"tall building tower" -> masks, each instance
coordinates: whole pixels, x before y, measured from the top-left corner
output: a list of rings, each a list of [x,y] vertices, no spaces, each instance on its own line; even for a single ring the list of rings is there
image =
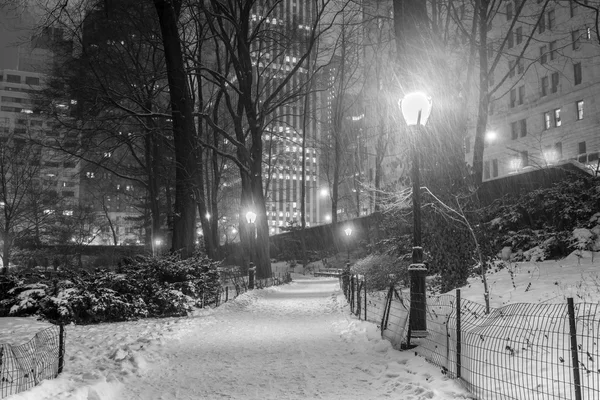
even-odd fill
[[[266,167],[264,167],[265,183],[268,187],[266,200],[267,216],[270,235],[282,232],[282,228],[294,222],[300,223],[301,202],[302,168],[303,161],[306,169],[306,195],[305,199],[306,225],[311,226],[325,222],[325,211],[326,198],[320,192],[318,143],[319,135],[316,111],[317,94],[313,89],[306,100],[303,96],[280,107],[276,112],[265,134],[265,155]],[[267,23],[284,25],[290,29],[289,35],[305,35],[310,31],[314,16],[314,2],[303,0],[293,0],[279,3],[271,18],[265,19]],[[293,46],[285,51],[285,56],[279,62],[285,65],[284,70],[288,70],[297,63],[306,49]],[[300,68],[288,84],[289,89],[304,86],[309,78],[307,68]],[[306,137],[306,155],[304,161],[302,154],[302,137]],[[280,84],[280,77],[275,74],[270,85]],[[265,67],[272,68],[274,72],[281,68],[277,62]],[[260,6],[256,11],[260,16]]]
[[[48,28],[33,36],[28,41],[6,44],[11,48],[0,48],[0,54],[11,54],[13,68],[0,69],[0,146],[11,153],[2,158],[4,175],[3,196],[10,199],[27,189],[40,200],[35,207],[26,211],[45,215],[60,213],[67,217],[72,215],[79,202],[79,162],[54,149],[52,143],[61,135],[54,122],[41,113],[37,97],[45,82],[47,72],[53,63],[71,49],[72,43],[63,39],[63,33],[60,29]],[[9,165],[14,162],[11,158],[22,157],[25,162],[21,162],[18,167]],[[63,106],[57,102],[56,107]],[[38,236],[40,231],[36,229]]]
[[[506,37],[506,45],[501,55],[500,64],[491,80],[492,86],[506,78],[492,99],[485,143],[483,171],[483,181],[571,161],[595,174],[599,171],[600,133],[600,121],[597,117],[600,100],[600,76],[598,69],[600,58],[600,45],[595,34],[596,27],[593,13],[584,6],[573,1],[551,2],[544,8],[545,2],[528,2],[520,16],[516,17],[518,2],[507,1],[494,19],[489,34],[490,38],[488,57],[492,62],[497,55],[499,47]],[[466,160],[471,163],[473,156],[474,132],[465,137]]]

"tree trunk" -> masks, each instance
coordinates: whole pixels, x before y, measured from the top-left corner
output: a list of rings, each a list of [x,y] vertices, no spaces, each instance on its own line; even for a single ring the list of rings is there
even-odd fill
[[[177,14],[181,1],[153,0],[158,16],[162,35],[170,94],[175,154],[175,165],[176,173],[172,247],[173,251],[179,251],[182,258],[186,258],[193,255],[196,219],[196,200],[194,194],[194,181],[197,171],[195,127],[190,97],[177,24]]]
[[[487,15],[488,4],[489,0],[479,0],[479,66],[480,70],[479,83],[479,96],[478,113],[473,152],[473,184],[478,185],[482,183],[483,173],[484,137],[487,124],[489,105],[489,98],[488,85],[489,87],[488,74],[487,41],[487,19],[482,17]]]
[[[8,228],[8,224],[7,223],[5,227],[4,242],[2,248],[3,273],[8,275],[8,273],[10,258],[11,237],[7,228]]]

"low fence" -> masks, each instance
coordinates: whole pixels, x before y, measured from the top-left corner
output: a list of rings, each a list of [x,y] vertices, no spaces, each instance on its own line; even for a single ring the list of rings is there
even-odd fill
[[[276,286],[287,283],[291,281],[291,277],[289,273],[280,274],[279,272],[270,278],[262,279],[254,279],[247,275],[245,276],[231,276],[224,281],[218,291],[217,295],[215,297],[216,303],[206,305],[218,306],[254,288],[257,289],[261,289],[273,286]]]
[[[65,328],[61,325],[47,328],[37,333],[29,342],[14,346],[6,344],[0,344],[0,398],[24,391],[38,384],[43,380],[55,378],[63,370],[65,349]]]
[[[55,378],[63,371],[65,348],[65,334],[64,325],[50,327],[39,332],[28,342],[17,346],[5,344],[0,344],[0,399],[13,394],[19,393],[39,384],[42,380]],[[240,295],[253,288],[259,289],[288,283],[292,278],[287,274],[277,274],[270,278],[264,279],[252,279],[252,285],[249,276],[231,276],[224,281],[218,289],[216,294],[203,294],[201,301],[201,307],[211,306],[216,307]]]
[[[445,374],[460,381],[468,390],[482,399],[523,400],[585,400],[600,399],[600,304],[580,303],[574,304],[572,298],[563,304],[514,304],[492,310],[487,315],[483,305],[460,298],[460,290],[455,295],[428,296],[426,309],[428,337],[417,340],[418,346],[413,349],[430,362],[440,367]],[[353,314],[365,320],[377,323],[384,337],[397,348],[405,348],[410,344],[408,328],[411,301],[393,286],[386,292],[369,293],[364,278],[348,275],[341,278],[341,283]]]

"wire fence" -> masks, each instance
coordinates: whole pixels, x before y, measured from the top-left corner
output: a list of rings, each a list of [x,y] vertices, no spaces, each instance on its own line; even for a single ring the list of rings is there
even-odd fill
[[[571,298],[565,304],[513,304],[491,310],[487,315],[483,305],[460,298],[460,290],[455,295],[428,296],[426,310],[428,335],[418,341],[415,351],[442,370],[448,376],[459,380],[472,393],[482,399],[497,400],[593,400],[600,399],[600,304],[582,303],[575,304]],[[410,313],[410,299],[403,297],[401,291],[392,285],[387,291],[369,293],[363,276],[345,274],[339,280],[350,305],[351,312],[361,319],[377,323],[384,338],[388,340],[397,348],[410,347],[409,317]]]
[[[0,399],[21,392],[39,384],[42,380],[55,378],[63,370],[65,349],[65,328],[61,325],[47,328],[39,332],[29,341],[20,345],[0,344]]]
[[[39,332],[30,340],[26,343],[19,345],[0,344],[0,399],[29,389],[44,380],[55,378],[63,371],[65,350],[65,334],[64,325],[48,327]],[[252,279],[252,285],[248,276],[231,275],[224,279],[215,293],[206,293],[201,296],[201,307],[216,307],[239,296],[252,288],[260,289],[287,283],[291,280],[290,274],[277,274],[270,278],[264,279]]]
[[[291,281],[291,277],[289,273],[278,273],[269,278],[261,279],[251,279],[249,275],[229,275],[223,280],[214,297],[214,302],[206,304],[210,306],[218,306],[252,289],[261,289],[273,286],[278,286],[287,283]]]

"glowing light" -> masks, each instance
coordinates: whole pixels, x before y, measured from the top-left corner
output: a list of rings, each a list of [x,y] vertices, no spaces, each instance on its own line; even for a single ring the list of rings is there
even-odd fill
[[[486,133],[485,137],[488,142],[492,142],[496,140],[497,138],[497,133],[494,131],[490,131]]]
[[[331,215],[327,214],[325,217],[326,222],[327,221],[331,221]]]
[[[248,211],[246,214],[246,221],[250,224],[254,224],[256,220],[256,216],[258,215],[252,211]]]
[[[352,228],[349,227],[344,230],[344,231],[346,235],[346,236],[350,237],[352,233]]]
[[[406,95],[400,102],[400,107],[404,118],[408,126],[413,126],[419,124],[425,126],[432,111],[432,99],[423,92],[414,92]]]

